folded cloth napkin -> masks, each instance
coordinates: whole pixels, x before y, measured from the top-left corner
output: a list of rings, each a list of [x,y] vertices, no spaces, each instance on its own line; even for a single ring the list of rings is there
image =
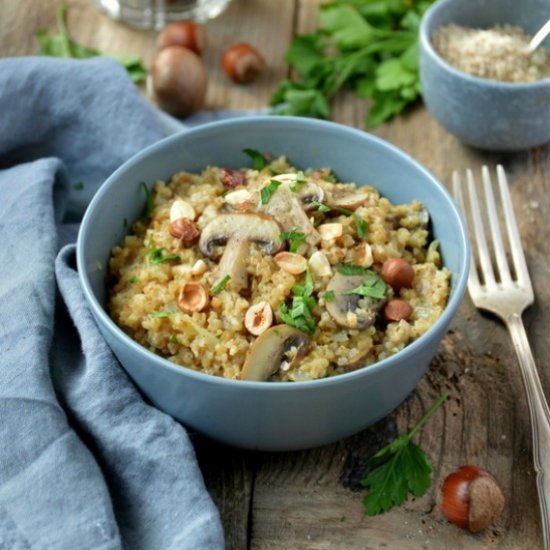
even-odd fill
[[[76,272],[73,245],[66,245],[55,259],[61,244],[72,241],[87,202],[108,175],[135,152],[184,126],[162,114],[142,98],[117,62],[104,58],[80,61],[32,57],[0,60],[0,324],[0,548],[103,549],[223,549],[223,536],[218,512],[206,491],[192,445],[182,425],[145,403],[104,342],[86,306]]]

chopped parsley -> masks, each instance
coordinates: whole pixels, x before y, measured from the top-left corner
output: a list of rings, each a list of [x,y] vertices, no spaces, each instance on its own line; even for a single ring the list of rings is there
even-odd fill
[[[212,288],[212,293],[215,294],[219,294],[226,286],[230,279],[230,275],[226,275],[213,287]]]
[[[362,240],[366,239],[366,235],[368,230],[368,222],[359,216],[359,214],[355,213],[354,212],[354,217],[356,229],[357,236]]]
[[[323,295],[324,300],[328,302],[334,301],[335,299],[335,292],[332,290],[327,290]]]
[[[156,248],[151,251],[151,257],[154,265],[156,265],[170,261],[179,260],[179,255],[168,255],[164,256],[163,254],[164,248]]]
[[[178,344],[178,339],[176,335],[172,335],[169,340],[170,343],[176,345],[174,344]]]
[[[307,182],[307,180],[303,172],[304,171],[298,171],[296,174],[296,178],[290,183],[289,187],[292,192],[296,192],[298,189],[298,185],[303,184]]]
[[[151,317],[156,318],[164,318],[168,317],[173,314],[172,313],[171,311],[151,311],[150,314]]]
[[[289,307],[284,301],[280,305],[280,312],[281,318],[286,324],[294,326],[299,329],[312,334],[315,332],[316,321],[313,315],[313,310],[316,304],[315,300],[312,296],[314,288],[313,280],[308,269],[306,272],[304,284],[297,284],[293,285],[292,290],[293,295],[292,300],[292,305]]]
[[[365,274],[367,270],[363,266],[356,265],[349,263],[344,264],[337,264],[335,267],[337,271],[343,275],[361,275]]]
[[[251,158],[252,162],[252,169],[259,171],[269,165],[264,155],[258,151],[250,148],[247,148],[242,151]]]
[[[317,200],[313,200],[311,204],[317,208],[320,212],[325,213],[330,212],[331,210],[331,208],[326,205],[322,203]]]
[[[349,217],[350,216],[354,214],[355,213],[351,210],[343,208],[337,208],[336,210],[341,214]]]
[[[130,279],[128,279],[131,284],[134,284],[138,282],[139,280],[139,278],[135,275],[133,275],[128,278]]]
[[[273,195],[281,184],[281,182],[276,180],[272,179],[269,184],[261,189],[261,203],[264,205],[268,203]]]
[[[387,288],[385,282],[375,273],[371,271],[367,271],[363,280],[363,283],[358,287],[348,290],[343,294],[349,295],[354,294],[369,297],[376,299],[385,299]]]
[[[306,238],[306,234],[297,230],[297,228],[293,228],[286,232],[281,233],[281,240],[289,242],[289,252],[296,252],[301,244]]]
[[[150,219],[152,217],[153,207],[154,206],[153,201],[153,197],[151,192],[146,183],[142,181],[140,185],[144,191],[146,198],[146,206],[145,217],[146,219]]]

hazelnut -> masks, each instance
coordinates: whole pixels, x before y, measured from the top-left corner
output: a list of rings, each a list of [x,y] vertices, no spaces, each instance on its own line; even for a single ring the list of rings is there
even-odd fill
[[[178,305],[185,313],[201,312],[208,304],[208,293],[201,283],[197,282],[188,282],[183,284],[180,290],[178,298]]]
[[[253,335],[258,336],[267,330],[272,325],[273,319],[273,314],[272,309],[269,303],[265,301],[262,301],[250,307],[246,312],[244,322],[246,329]]]
[[[231,46],[225,51],[222,61],[223,69],[228,76],[236,82],[241,83],[248,83],[255,79],[265,70],[266,64],[264,57],[260,54],[258,50],[248,43],[238,43]]]
[[[387,259],[382,266],[381,275],[385,282],[391,286],[397,294],[401,288],[411,288],[414,277],[414,271],[411,265],[406,261],[400,258],[391,257]]]
[[[290,252],[283,251],[276,254],[275,259],[280,268],[289,273],[295,275],[302,273],[306,270],[307,266],[307,260],[302,256],[298,254]]]
[[[175,238],[179,239],[184,244],[191,244],[196,241],[200,234],[200,230],[197,224],[189,218],[181,217],[171,222],[169,229],[170,234]]]

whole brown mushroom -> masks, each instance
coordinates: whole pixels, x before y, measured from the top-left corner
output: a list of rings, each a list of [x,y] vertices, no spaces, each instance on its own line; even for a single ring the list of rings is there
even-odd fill
[[[155,58],[150,71],[152,90],[154,97],[161,108],[175,117],[184,117],[198,110],[203,106],[206,96],[208,80],[207,73],[201,59],[193,52],[185,47],[171,46],[160,51]]]

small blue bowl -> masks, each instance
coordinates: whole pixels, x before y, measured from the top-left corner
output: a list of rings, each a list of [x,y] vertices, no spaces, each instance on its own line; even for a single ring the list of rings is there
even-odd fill
[[[77,245],[78,270],[87,301],[103,335],[132,379],[153,404],[191,428],[221,442],[244,448],[268,450],[292,450],[319,446],[354,434],[385,416],[404,400],[424,373],[457,309],[466,285],[469,260],[469,247],[465,226],[455,205],[445,188],[417,162],[393,146],[364,132],[329,122],[291,117],[245,117],[206,125],[166,139],[148,148],[128,161],[109,178],[94,197],[83,219]],[[115,325],[105,311],[105,270],[112,247],[120,243],[126,232],[124,221],[133,222],[144,213],[145,198],[139,183],[167,179],[177,171],[200,171],[210,164],[237,168],[249,164],[242,150],[249,147],[277,155],[286,154],[297,167],[332,167],[343,181],[372,184],[393,202],[400,203],[417,199],[423,202],[431,214],[434,235],[440,242],[444,263],[452,273],[452,291],[446,310],[428,332],[396,355],[367,368],[326,379],[294,383],[249,382],[223,379],[178,366],[140,346]]]
[[[542,0],[440,0],[429,8],[423,18],[420,29],[420,76],[424,101],[429,111],[440,124],[466,144],[486,150],[509,151],[527,149],[550,142],[550,79],[529,83],[506,83],[472,76],[456,69],[446,62],[435,50],[430,39],[435,30],[450,23],[473,28],[488,28],[502,23],[519,26],[532,36],[550,16],[550,2]],[[546,39],[542,46],[550,47],[550,40]]]

